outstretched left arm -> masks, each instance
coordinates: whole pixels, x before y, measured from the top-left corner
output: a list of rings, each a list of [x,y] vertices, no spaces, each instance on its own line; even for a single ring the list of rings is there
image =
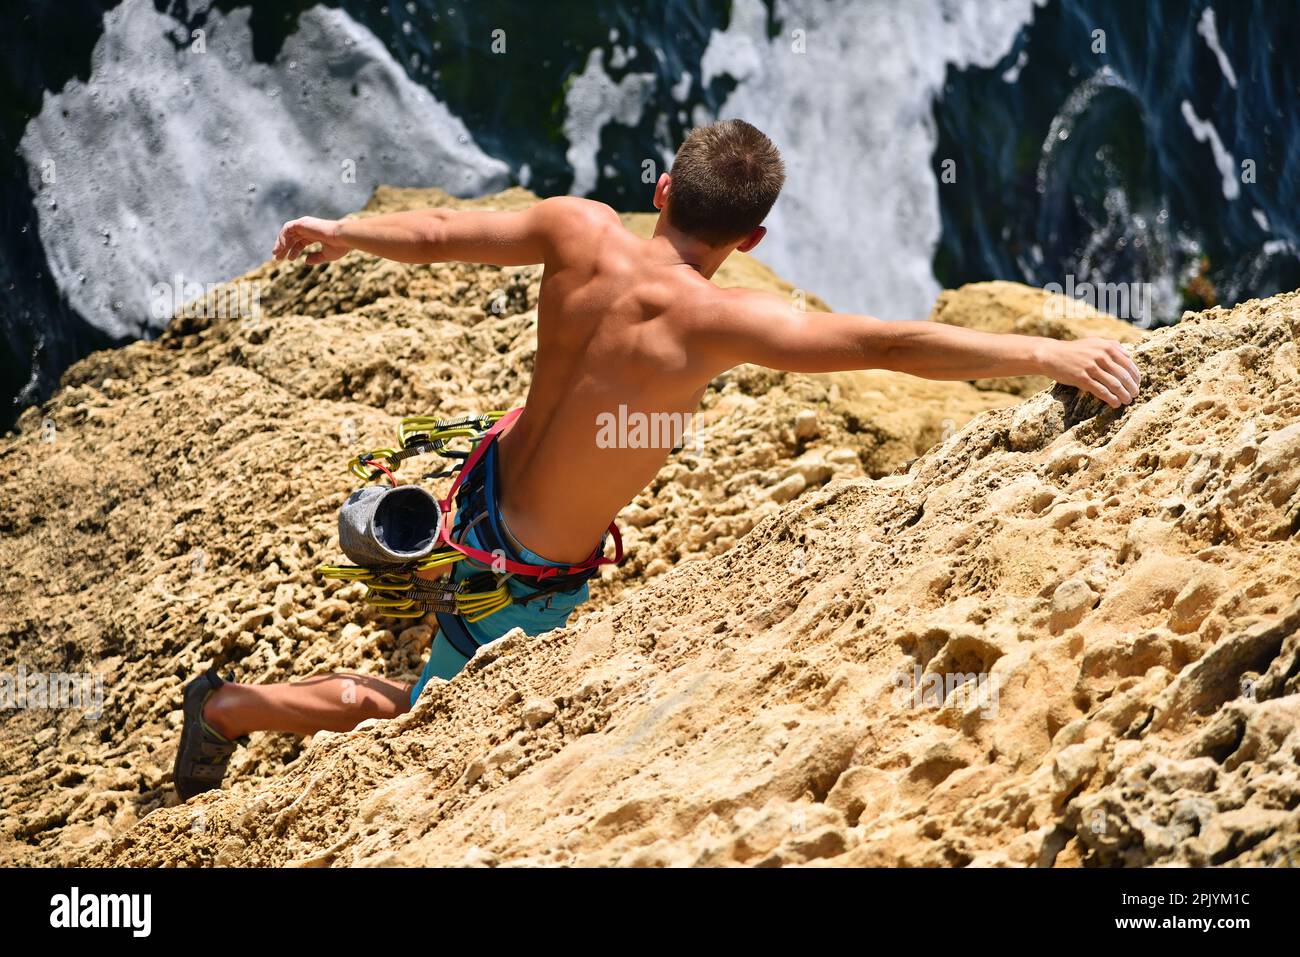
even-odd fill
[[[1141,372],[1120,342],[1099,338],[1066,341],[1005,333],[984,332],[931,321],[885,321],[868,316],[837,313],[811,313],[793,310],[787,298],[753,290],[722,289],[709,310],[710,318],[699,338],[697,350],[718,371],[745,361],[787,371],[816,372],[861,369],[888,369],[930,379],[955,380],[1024,375],[1043,375],[1087,391],[1115,409],[1133,401],[1140,388]]]
[[[278,236],[272,256],[278,260],[297,260],[311,244],[321,243],[321,250],[305,254],[307,264],[333,261],[353,248],[398,262],[417,263],[460,261],[506,266],[544,263],[563,221],[572,218],[582,200],[571,197],[554,197],[519,211],[454,210],[441,208],[384,214],[347,220],[327,220],[308,216],[285,223]]]

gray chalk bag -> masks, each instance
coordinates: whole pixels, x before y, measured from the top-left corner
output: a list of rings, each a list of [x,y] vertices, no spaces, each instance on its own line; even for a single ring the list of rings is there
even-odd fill
[[[394,487],[368,486],[352,493],[340,510],[338,521],[339,544],[349,560],[358,565],[369,567],[380,565],[401,564],[424,558],[434,551],[439,539],[441,516],[437,500],[428,490],[415,484]]]

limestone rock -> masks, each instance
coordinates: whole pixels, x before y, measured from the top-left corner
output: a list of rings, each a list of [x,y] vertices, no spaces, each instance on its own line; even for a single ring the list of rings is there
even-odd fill
[[[169,785],[182,681],[208,664],[233,665],[243,680],[273,682],[336,670],[414,680],[433,624],[391,621],[353,602],[354,588],[314,578],[315,564],[338,559],[334,513],[352,487],[342,464],[358,450],[386,445],[401,414],[462,411],[520,401],[535,345],[536,268],[404,267],[353,254],[327,266],[269,263],[244,278],[266,283],[260,319],[177,321],[161,339],[91,356],[69,370],[61,390],[0,445],[8,571],[0,581],[0,632],[10,658],[37,672],[102,672],[102,715],[38,708],[8,712],[2,727],[0,863],[144,865],[1055,865],[1276,864],[1300,848],[1300,611],[1298,295],[1203,312],[1135,342],[1145,386],[1134,406],[1113,411],[1061,387],[1017,407],[1011,394],[882,373],[798,377],[745,366],[719,379],[703,401],[704,442],[675,455],[625,515],[633,561],[595,585],[593,601],[565,630],[498,640],[451,682],[432,682],[410,714],[303,742],[261,734],[236,756],[226,788],[178,807]],[[729,279],[794,293],[753,260],[736,258]],[[979,289],[988,310],[1027,316],[1022,291]],[[450,200],[425,191],[379,190],[371,209]],[[529,194],[513,191],[468,205],[526,204]],[[944,322],[973,295],[964,289],[943,299]],[[43,418],[57,422],[57,441],[36,445]],[[802,410],[816,411],[818,431],[798,430]],[[790,480],[785,502],[767,497]]]

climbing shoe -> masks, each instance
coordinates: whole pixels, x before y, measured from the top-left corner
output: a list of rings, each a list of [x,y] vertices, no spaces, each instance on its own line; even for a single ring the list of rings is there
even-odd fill
[[[203,709],[209,697],[225,682],[234,680],[231,674],[224,681],[213,668],[186,684],[183,696],[183,725],[180,745],[173,768],[173,783],[179,797],[183,800],[220,786],[231,757],[238,746],[249,743],[247,736],[231,741],[213,730],[203,719]]]

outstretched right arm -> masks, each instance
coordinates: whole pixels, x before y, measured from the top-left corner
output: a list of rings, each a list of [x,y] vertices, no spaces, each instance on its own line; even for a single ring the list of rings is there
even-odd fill
[[[1139,390],[1140,371],[1119,342],[1097,338],[1063,341],[1032,336],[983,332],[931,321],[885,321],[862,315],[797,311],[787,299],[767,293],[729,289],[721,294],[723,305],[715,322],[710,322],[705,347],[722,367],[748,362],[788,371],[823,372],[873,368],[894,370],[930,379],[955,380],[1040,374],[1089,392],[1113,408],[1131,402]]]
[[[320,250],[305,254],[308,265],[331,261],[354,249],[399,262],[424,263],[455,261],[503,265],[539,264],[545,262],[559,237],[580,218],[607,215],[608,207],[580,198],[563,196],[545,199],[526,209],[509,211],[433,209],[399,212],[341,220],[306,217],[285,223],[278,235],[273,252],[275,260],[293,260],[304,254],[308,246],[319,243]]]

